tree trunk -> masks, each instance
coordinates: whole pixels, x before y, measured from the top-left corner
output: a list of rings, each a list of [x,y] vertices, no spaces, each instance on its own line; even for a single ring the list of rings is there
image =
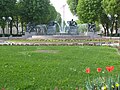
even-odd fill
[[[106,24],[107,36],[109,36],[109,30],[108,23]]]
[[[5,28],[2,27],[3,35],[4,37],[5,33]]]
[[[111,36],[113,36],[113,33],[114,21],[111,26],[110,32],[111,30]]]
[[[16,24],[17,34],[18,36],[18,30],[19,32],[18,27],[18,17],[16,15],[17,22],[16,20]]]
[[[115,25],[116,34],[118,34],[118,30],[117,25],[118,25],[116,20]]]
[[[22,36],[23,34],[23,30],[24,32],[23,26],[23,22],[21,22],[22,32]]]
[[[2,28],[3,34],[5,34],[5,28]]]
[[[102,25],[104,29],[104,33],[106,37],[106,28],[105,24]]]

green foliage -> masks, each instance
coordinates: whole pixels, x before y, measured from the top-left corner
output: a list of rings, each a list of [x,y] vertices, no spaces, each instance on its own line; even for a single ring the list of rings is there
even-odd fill
[[[118,0],[103,0],[102,5],[103,3],[103,7],[106,13],[112,15],[114,17],[115,14],[119,14],[120,10],[120,6],[119,8],[120,4],[120,1]]]
[[[41,23],[46,23],[48,20],[48,16],[50,13],[49,9],[50,5],[50,4],[49,0],[36,0],[38,1],[34,0],[22,0],[19,2],[21,5],[21,16],[26,19],[24,19],[26,23],[27,22],[28,23],[29,22],[40,23],[43,24]]]
[[[67,2],[71,11],[73,15],[76,15],[77,13],[77,9],[76,9],[78,4],[78,0],[67,0]]]
[[[117,20],[115,19],[120,20],[120,16],[119,18],[120,14],[119,14],[120,10],[120,6],[119,8],[120,4],[120,1],[118,0],[103,0],[102,5],[107,16],[108,14],[112,16],[111,17],[109,21],[110,22],[110,26],[111,36],[113,35],[113,31],[114,25],[115,25],[116,35],[117,33],[117,25],[115,23],[116,21],[114,20]],[[115,18],[115,14],[116,14],[119,16]]]
[[[15,8],[16,0],[0,0],[0,26],[3,28],[5,28],[6,22],[1,18],[4,17],[13,17],[15,13],[14,12]]]
[[[91,78],[95,78],[99,76],[97,72],[96,73],[96,68],[100,67],[103,68],[110,65],[110,66],[114,65],[115,69],[114,68],[113,75],[115,75],[119,73],[120,64],[119,66],[120,61],[119,59],[120,57],[117,52],[116,49],[108,47],[95,47],[89,46],[91,47],[85,46],[36,46],[1,46],[0,49],[0,60],[0,72],[1,70],[0,77],[0,89],[5,88],[5,90],[54,90],[55,86],[63,90],[75,90],[76,86],[81,88],[85,85],[85,81],[88,75],[88,74],[85,73],[85,68],[87,67],[91,67],[91,73],[89,74],[90,80]],[[107,77],[108,73],[104,71],[105,72],[100,74]],[[48,52],[51,50],[56,52],[57,53]]]
[[[15,7],[16,1],[17,0],[0,0],[0,18],[4,16],[5,17],[13,16],[14,14]]]
[[[75,3],[75,0],[68,0],[68,4],[72,13],[75,14],[73,13],[77,14],[78,17],[81,23],[101,23],[104,29],[104,34],[107,36],[109,36],[109,34],[111,31],[111,37],[113,34],[113,30],[115,26],[116,33],[117,35],[118,28],[117,30],[117,26],[119,26],[120,19],[119,15],[120,17],[120,6],[119,8],[120,4],[120,1],[118,0],[80,0],[76,2],[78,3]],[[111,20],[109,19],[107,15],[110,14],[111,16]],[[115,24],[116,21],[114,20],[117,19],[118,20],[118,24]],[[115,16],[113,15],[117,14],[118,16],[116,19]],[[110,32],[109,31],[110,28]]]
[[[99,23],[97,21],[96,24],[96,31],[100,31]]]
[[[102,4],[104,9],[106,13],[106,14],[110,14],[112,19],[114,19],[114,15],[117,14],[118,16],[119,17],[117,18],[120,22],[120,12],[119,14],[120,10],[120,1],[118,0],[103,0]]]
[[[0,19],[0,26],[3,28],[5,28],[6,23],[5,22],[3,19]]]
[[[0,25],[5,27],[4,21],[2,19],[3,15],[5,17],[10,17],[8,16],[12,17],[14,22],[19,22],[17,21],[25,23],[32,22],[38,24],[43,24],[47,23],[52,20],[55,20],[57,15],[57,13],[54,7],[54,6],[51,5],[49,0],[18,0],[20,1],[12,0],[0,0]]]
[[[22,31],[22,33],[24,29],[22,28],[27,26],[25,25],[29,22],[36,24],[46,24],[50,21],[52,20],[54,21],[56,19],[57,15],[57,13],[54,7],[54,6],[51,5],[49,0],[0,0],[0,25],[2,28],[4,32],[4,29],[6,25],[6,23],[7,21],[2,19],[2,17],[7,17],[5,18],[12,17],[12,20],[10,26],[12,31],[12,27],[13,25],[15,26],[17,30],[17,35],[18,33],[18,24],[21,23]]]
[[[99,77],[95,79],[95,78],[91,81],[89,78],[87,79],[86,84],[86,89],[89,90],[97,90],[95,89],[100,90],[119,90],[120,84],[120,77],[118,76],[113,76],[115,77],[111,76],[105,77],[99,76]]]
[[[93,22],[98,21],[99,14],[101,13],[101,0],[90,0],[92,1],[88,0],[79,0],[77,8],[77,12],[79,19],[85,23],[89,23]]]
[[[50,5],[49,9],[50,13],[48,17],[48,20],[51,21],[55,20],[57,18],[57,14],[58,14],[54,6]]]

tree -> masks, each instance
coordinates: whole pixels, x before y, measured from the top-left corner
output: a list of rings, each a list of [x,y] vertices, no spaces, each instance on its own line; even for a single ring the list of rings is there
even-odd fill
[[[4,34],[4,30],[6,23],[5,24],[6,21],[1,18],[4,17],[5,17],[7,21],[8,17],[13,17],[14,16],[14,12],[15,8],[16,0],[0,0],[0,17],[1,21],[0,19],[0,24],[3,30],[3,34]],[[10,33],[12,33],[12,20],[10,23]]]
[[[4,33],[5,24],[6,26],[5,20],[2,19],[2,17],[12,17],[12,22],[10,22],[10,31],[12,34],[12,23],[13,21],[15,28],[16,26],[17,32],[18,35],[18,25],[21,21],[22,29],[22,33],[23,31],[23,27],[25,23],[25,25],[29,22],[36,24],[45,24],[52,20],[55,20],[57,16],[57,12],[54,7],[55,6],[51,5],[49,0],[18,0],[20,1],[16,0],[18,1],[14,0],[0,0],[0,10],[1,8],[0,13],[1,13],[0,16],[0,25],[2,26],[3,30]]]
[[[5,16],[3,17],[7,16],[5,17],[9,16],[12,16],[14,13],[15,8],[16,0],[0,0],[0,16]]]
[[[104,29],[104,34],[105,36],[109,36],[109,30],[110,24],[109,19],[107,15],[103,9],[102,10],[101,14],[100,12],[99,23],[101,23]]]
[[[77,15],[77,10],[78,0],[67,0],[67,2],[71,11],[73,15]]]
[[[16,27],[17,32],[17,36],[19,31],[18,29],[19,25],[18,27],[20,20],[20,3],[16,2],[15,7],[14,13],[13,20],[14,27]]]
[[[34,22],[36,24],[43,24],[47,23],[50,19],[50,9],[48,8],[52,8],[52,9],[54,8],[50,5],[50,1],[48,0],[22,0],[18,3],[20,3],[21,9],[21,17],[24,22],[29,23],[27,22],[32,22],[33,23]]]
[[[54,21],[57,16],[57,12],[53,5],[51,5],[49,0],[19,0],[18,4],[19,10],[20,21],[22,26],[22,33],[23,31],[23,26],[26,27],[26,25],[30,22],[31,24],[35,26],[35,25],[40,24],[46,24],[50,21]]]
[[[46,22],[52,21],[56,21],[55,20],[57,17],[57,12],[54,6],[52,5],[50,5],[49,10],[50,14],[48,16],[48,20],[47,18]]]
[[[100,25],[98,23],[101,23],[104,29],[104,31],[105,35],[109,35],[109,27],[110,23],[109,25],[109,20],[102,6],[102,0],[90,0],[92,1],[86,0],[79,0],[77,8],[77,14],[79,18],[80,21],[84,23],[97,23],[97,25]]]
[[[109,23],[107,22],[108,20],[108,18],[103,8],[101,2],[103,1],[101,0],[90,0],[92,1],[86,0],[78,0],[80,1],[77,0],[77,1],[76,5],[78,6],[72,5],[75,1],[76,0],[68,0],[68,4],[71,10],[71,11],[75,11],[76,7],[77,7],[76,13],[79,18],[79,23],[98,23],[96,24],[101,23],[104,28],[105,32],[105,35],[109,34],[108,29]]]
[[[113,35],[114,24],[116,24],[115,30],[116,28],[116,35],[118,30],[117,27],[116,19],[120,18],[118,17],[115,17],[116,13],[119,17],[120,16],[120,12],[119,14],[120,10],[120,6],[119,8],[120,4],[120,1],[118,0],[103,0],[102,5],[103,3],[103,7],[104,9],[106,14],[108,15],[108,14],[112,16],[109,18],[111,23],[111,29],[110,27],[111,35]]]
[[[118,0],[77,0],[77,2],[75,5],[75,0],[69,0],[67,1],[69,6],[72,13],[74,14],[74,10],[75,12],[76,13],[78,17],[80,22],[83,23],[94,23],[96,22],[101,23],[104,29],[105,36],[106,34],[108,37],[109,33],[109,28],[111,28],[110,31],[111,29],[111,34],[113,33],[113,29],[115,24],[116,34],[117,32],[117,24],[118,24],[116,20],[118,20],[119,22],[120,18],[120,12],[119,14],[120,10],[120,1]],[[113,15],[117,14],[119,16],[115,18],[115,16]],[[108,16],[109,13],[111,16],[111,20]],[[76,9],[77,6],[77,11]]]
[[[77,14],[79,18],[79,19],[85,23],[95,23],[95,21],[98,21],[99,15],[101,12],[101,1],[103,0],[79,0],[77,8]]]

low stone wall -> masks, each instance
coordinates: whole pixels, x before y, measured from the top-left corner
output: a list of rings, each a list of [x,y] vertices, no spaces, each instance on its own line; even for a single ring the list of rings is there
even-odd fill
[[[78,43],[80,42],[76,43],[78,42],[64,43],[25,43],[21,42],[17,43],[13,42],[3,42],[5,43],[0,43],[0,46],[12,46],[10,45],[15,46],[109,46],[116,47],[120,46],[120,43],[115,43],[109,42],[105,43],[107,42],[90,42]]]

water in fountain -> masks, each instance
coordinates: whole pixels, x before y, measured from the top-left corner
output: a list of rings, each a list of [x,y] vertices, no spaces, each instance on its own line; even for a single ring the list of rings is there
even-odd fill
[[[56,24],[59,28],[59,32],[63,31],[62,30],[60,25],[56,20],[55,22]]]

